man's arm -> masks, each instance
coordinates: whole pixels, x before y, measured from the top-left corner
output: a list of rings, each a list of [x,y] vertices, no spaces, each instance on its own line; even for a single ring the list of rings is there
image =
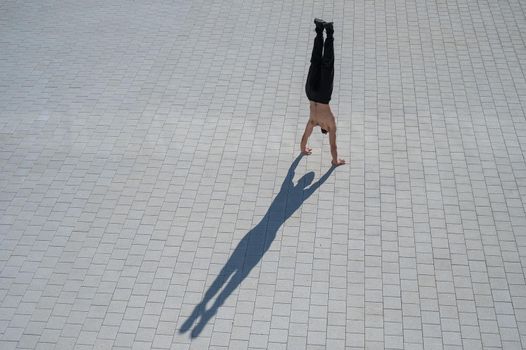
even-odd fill
[[[302,154],[309,155],[312,153],[310,148],[307,148],[307,143],[308,139],[312,133],[314,125],[313,124],[311,120],[309,119],[305,128],[305,130],[301,140],[301,144],[300,145]]]
[[[336,126],[334,125],[329,131],[329,137],[332,159],[331,163],[336,166],[341,165],[346,163],[343,159],[338,159],[337,153],[336,136]]]

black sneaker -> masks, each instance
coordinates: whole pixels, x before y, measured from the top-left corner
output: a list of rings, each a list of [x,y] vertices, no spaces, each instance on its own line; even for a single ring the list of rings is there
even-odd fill
[[[333,35],[334,31],[333,26],[333,22],[324,22],[324,24],[323,25],[328,36],[329,35]]]
[[[314,22],[316,26],[315,32],[316,31],[318,33],[322,33],[326,22],[320,19],[316,18],[315,17]]]

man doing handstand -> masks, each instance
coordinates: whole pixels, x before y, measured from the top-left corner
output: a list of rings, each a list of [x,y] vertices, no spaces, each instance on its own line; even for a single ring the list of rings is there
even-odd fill
[[[333,44],[334,40],[333,35],[334,31],[332,22],[327,22],[316,18],[314,22],[316,26],[316,35],[312,52],[309,71],[305,88],[307,96],[310,102],[310,117],[301,140],[301,150],[303,154],[310,155],[312,150],[307,147],[307,141],[311,134],[314,127],[319,125],[323,134],[329,133],[329,137],[332,159],[332,164],[336,166],[345,164],[344,159],[338,159],[336,141],[336,125],[334,116],[331,111],[329,104],[332,95],[334,74],[334,48]],[[327,35],[324,44],[323,35],[324,28]]]

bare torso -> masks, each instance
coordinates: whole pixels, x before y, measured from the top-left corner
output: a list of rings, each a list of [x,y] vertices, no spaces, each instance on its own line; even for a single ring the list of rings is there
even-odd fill
[[[330,108],[329,104],[324,104],[316,102],[310,101],[310,117],[309,122],[313,124],[314,126],[319,125],[323,130],[331,131],[335,126],[335,119]]]

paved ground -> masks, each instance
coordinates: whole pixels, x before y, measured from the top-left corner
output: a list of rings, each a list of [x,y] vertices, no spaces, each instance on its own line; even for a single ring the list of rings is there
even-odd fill
[[[435,349],[526,348],[526,116],[526,22],[524,1],[457,0],[329,1],[293,0],[57,1],[7,1],[0,1],[0,348],[266,349],[341,349],[346,348]],[[310,142],[315,154],[298,160],[299,142],[309,112],[303,89],[313,36],[313,18],[317,16],[335,21],[336,77],[332,105],[337,116],[339,152],[349,163],[331,172],[328,139],[316,130]]]

